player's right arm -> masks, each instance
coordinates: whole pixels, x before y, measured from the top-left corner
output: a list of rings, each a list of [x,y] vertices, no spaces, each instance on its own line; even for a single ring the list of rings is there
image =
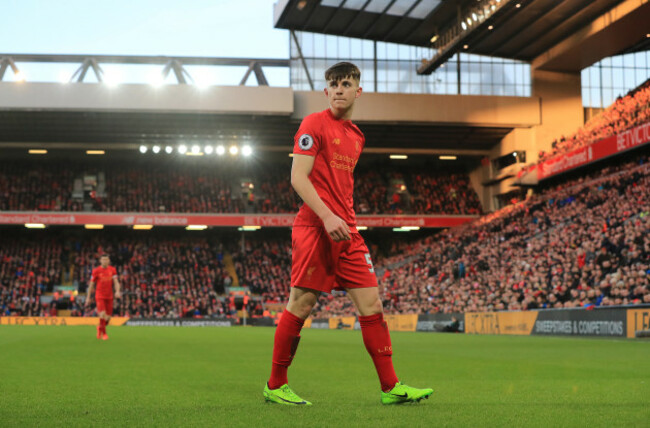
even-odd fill
[[[315,157],[307,155],[294,154],[291,173],[291,182],[292,186],[305,203],[316,213],[323,222],[326,231],[331,238],[336,242],[346,240],[350,240],[350,229],[344,220],[334,214],[325,204],[320,197],[309,179],[314,163]]]
[[[87,290],[87,294],[85,302],[85,306],[89,306],[91,302],[91,298],[95,283],[96,278],[96,274],[94,269],[91,275],[91,279],[88,286]]]

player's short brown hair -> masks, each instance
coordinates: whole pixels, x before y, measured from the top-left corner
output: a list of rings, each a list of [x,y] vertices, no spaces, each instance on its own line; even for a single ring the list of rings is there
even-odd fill
[[[103,254],[99,257],[101,258],[105,257],[110,258],[110,257],[109,255],[104,253],[105,254]]]
[[[348,77],[360,83],[360,79],[361,73],[359,69],[355,64],[348,62],[340,62],[328,68],[325,72],[325,80],[328,82],[333,81],[337,82]]]

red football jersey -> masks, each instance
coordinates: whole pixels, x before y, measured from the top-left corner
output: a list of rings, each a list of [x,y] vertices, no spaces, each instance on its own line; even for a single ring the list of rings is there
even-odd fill
[[[358,127],[349,120],[336,119],[329,108],[324,111],[312,114],[304,118],[294,138],[294,154],[315,156],[314,165],[309,178],[323,202],[333,213],[345,221],[354,233],[356,231],[356,220],[353,203],[353,193],[354,185],[353,172],[365,144],[365,137]],[[322,226],[322,220],[304,203],[294,221],[294,226]]]
[[[96,285],[95,298],[98,299],[113,299],[113,278],[118,274],[113,266],[108,266],[106,269],[100,266],[93,269],[91,279]]]

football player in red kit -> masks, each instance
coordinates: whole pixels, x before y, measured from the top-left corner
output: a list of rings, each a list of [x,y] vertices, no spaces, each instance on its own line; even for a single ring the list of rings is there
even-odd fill
[[[113,310],[113,296],[118,299],[121,298],[121,288],[117,277],[117,273],[114,267],[110,265],[110,257],[105,254],[100,257],[100,266],[93,269],[90,283],[89,283],[85,305],[89,306],[92,301],[91,296],[96,286],[95,294],[96,310],[100,319],[97,329],[97,339],[108,340],[108,336],[106,331],[106,327],[111,318]]]
[[[334,289],[344,289],[357,308],[364,344],[374,363],[381,385],[381,403],[390,404],[418,401],[431,395],[433,389],[418,389],[399,383],[392,362],[392,346],[378,290],[378,285],[368,248],[357,230],[353,202],[353,172],[365,144],[364,134],[350,121],[355,100],[361,96],[360,71],[354,64],[343,62],[330,67],[325,73],[327,87],[324,91],[329,103],[328,109],[305,117],[295,135],[291,176],[291,184],[304,202],[295,219],[292,232],[292,258],[291,289],[287,306],[281,317],[275,334],[271,376],[263,392],[266,401],[290,405],[312,405],[308,401],[301,399],[288,385],[287,372],[298,346],[302,326],[318,299],[321,292],[329,293]]]

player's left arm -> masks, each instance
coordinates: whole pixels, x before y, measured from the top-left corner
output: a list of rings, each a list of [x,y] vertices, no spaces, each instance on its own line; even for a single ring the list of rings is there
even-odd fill
[[[116,273],[113,277],[113,283],[115,290],[115,298],[120,299],[121,299],[122,295],[121,289],[121,285],[118,279],[117,275]]]

